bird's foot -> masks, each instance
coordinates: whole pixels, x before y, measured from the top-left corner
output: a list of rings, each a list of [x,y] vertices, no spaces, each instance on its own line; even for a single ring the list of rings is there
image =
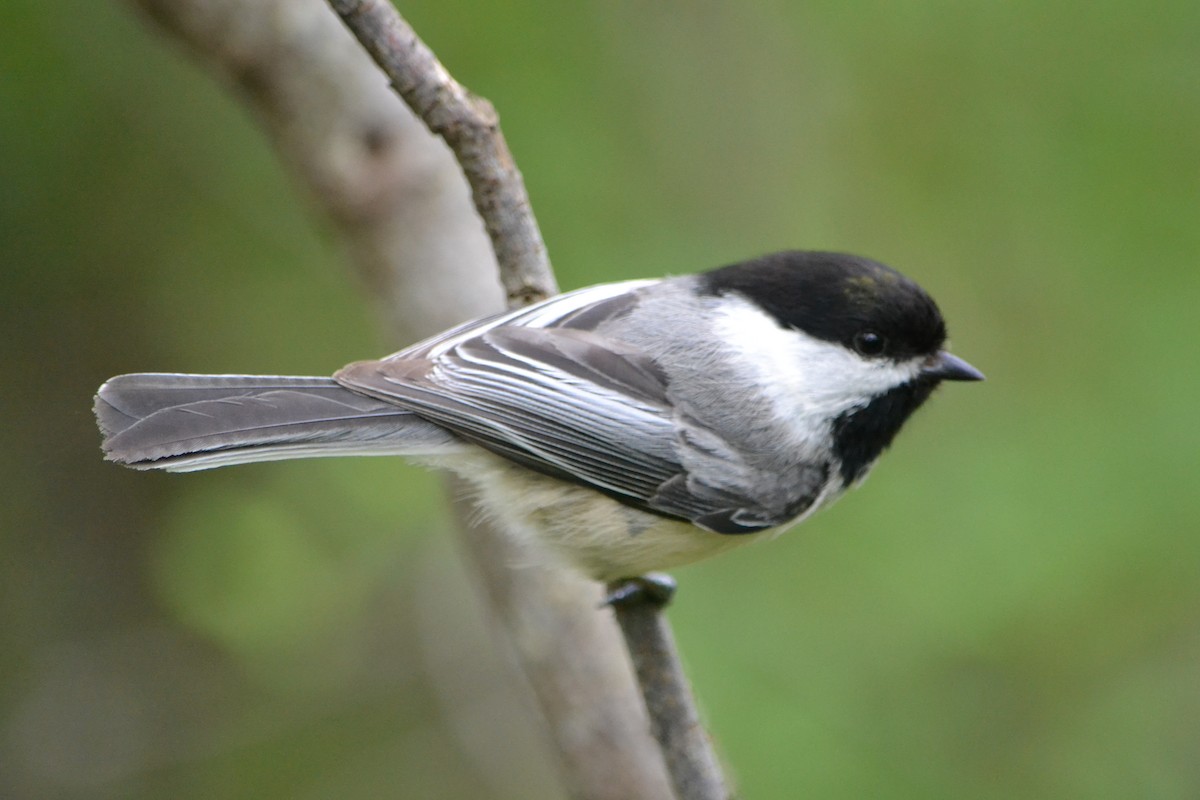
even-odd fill
[[[660,609],[669,605],[677,589],[676,580],[664,573],[649,573],[643,576],[614,580],[607,585],[605,599],[603,605],[627,607],[643,605],[652,606]]]

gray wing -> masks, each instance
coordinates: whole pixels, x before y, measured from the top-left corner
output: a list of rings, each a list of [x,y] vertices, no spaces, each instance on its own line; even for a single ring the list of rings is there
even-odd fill
[[[596,317],[583,308],[557,322],[567,327],[526,327],[503,324],[442,340],[437,348],[414,349],[380,361],[357,362],[334,376],[343,386],[401,405],[471,441],[537,471],[594,488],[633,506],[725,533],[750,532],[782,524],[800,514],[815,498],[818,475],[761,475],[741,461],[738,451],[674,406],[665,373],[650,357],[589,331]],[[622,313],[614,297],[608,311]]]

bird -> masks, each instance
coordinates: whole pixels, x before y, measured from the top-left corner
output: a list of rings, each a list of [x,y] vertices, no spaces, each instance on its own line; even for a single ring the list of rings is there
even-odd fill
[[[262,461],[329,456],[396,455],[464,477],[481,511],[513,536],[529,541],[547,560],[610,583],[676,567],[782,532],[830,504],[864,479],[906,421],[943,381],[979,381],[984,374],[946,349],[946,324],[936,302],[917,283],[878,261],[843,253],[791,249],[689,275],[598,284],[463,324],[380,359],[354,362],[328,377],[146,373],[118,375],[102,384],[93,401],[106,459],[134,469],[184,472]]]

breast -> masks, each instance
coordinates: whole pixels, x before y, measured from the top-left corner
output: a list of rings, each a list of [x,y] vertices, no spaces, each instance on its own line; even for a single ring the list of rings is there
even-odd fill
[[[469,455],[425,460],[428,465],[453,471],[473,487],[480,510],[505,532],[522,540],[553,564],[573,568],[593,579],[605,582],[689,564],[771,535],[771,531],[734,537],[704,530],[688,523],[660,516],[625,505],[598,492],[526,470],[481,449],[473,448]]]

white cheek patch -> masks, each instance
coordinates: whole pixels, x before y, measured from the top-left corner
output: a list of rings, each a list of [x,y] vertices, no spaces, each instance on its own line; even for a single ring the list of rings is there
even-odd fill
[[[784,328],[750,301],[726,294],[716,324],[718,334],[750,370],[749,379],[766,393],[781,419],[790,420],[818,417],[832,418],[916,377],[920,369],[920,360],[897,363],[884,359],[867,359],[838,344],[817,339],[803,332]]]

